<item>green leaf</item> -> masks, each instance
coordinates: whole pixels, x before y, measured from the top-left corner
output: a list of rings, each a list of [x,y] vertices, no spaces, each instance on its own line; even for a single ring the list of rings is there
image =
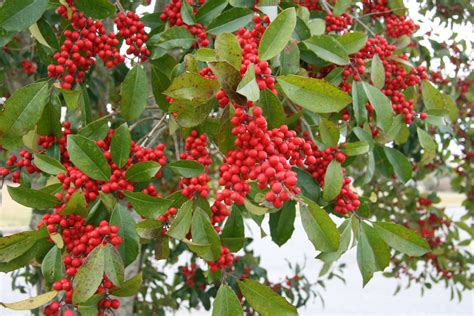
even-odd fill
[[[251,63],[242,79],[237,88],[237,92],[242,95],[246,97],[248,101],[256,101],[259,99],[260,95],[260,90],[255,77],[255,70],[254,65],[255,64]]]
[[[232,65],[227,62],[221,62],[211,62],[208,64],[216,76],[219,82],[221,87],[229,98],[239,103],[242,103],[246,101],[245,98],[236,92],[237,87],[241,80],[241,75],[239,70],[235,69]]]
[[[74,165],[92,179],[105,181],[109,180],[111,172],[110,167],[101,150],[95,143],[95,142],[80,135],[68,135],[67,140],[67,148],[70,158]]]
[[[194,73],[187,72],[182,75],[173,80],[173,81],[166,91],[163,93],[175,99],[180,99],[194,102],[199,104],[200,103],[205,102],[212,98],[215,94],[220,88],[218,81],[214,80],[209,80],[204,78],[198,74]]]
[[[415,232],[403,226],[397,224],[385,222],[376,222],[373,224],[376,231],[387,244],[391,247],[397,250],[410,256],[421,256],[430,251],[430,247],[426,240],[419,235]]]
[[[234,110],[233,106],[231,104],[227,105],[222,114],[219,125],[218,132],[216,136],[216,143],[220,151],[224,154],[228,152],[231,149],[235,148],[234,140],[235,142],[235,137],[232,133],[233,125],[229,122],[233,116]]]
[[[40,118],[44,108],[46,106],[49,94],[48,83],[46,82],[38,82],[23,87],[15,91],[11,97],[7,99],[3,107],[3,112],[0,113],[0,141],[7,137],[20,137],[27,134],[31,130],[33,129]]]
[[[265,207],[259,206],[251,202],[247,199],[244,200],[244,205],[248,212],[249,212],[252,214],[259,216],[266,214],[269,210],[269,208]]]
[[[283,315],[287,316],[294,315],[298,315],[296,308],[289,303],[282,297],[276,293],[269,287],[247,278],[246,280],[237,282],[242,294],[250,305],[262,316],[279,315]]]
[[[251,22],[254,14],[252,10],[243,8],[232,8],[227,10],[218,16],[210,22],[207,29],[207,33],[211,35],[217,35],[223,32],[233,32],[237,31],[240,27],[244,27]]]
[[[191,231],[194,243],[203,245],[210,244],[210,250],[200,256],[207,261],[216,261],[219,257],[221,253],[221,244],[217,233],[214,228],[211,224],[208,216],[202,209],[198,208],[194,211],[192,219]]]
[[[48,0],[5,0],[0,10],[0,28],[8,32],[18,32],[27,28],[39,20],[48,7]]]
[[[113,162],[120,168],[122,168],[128,160],[130,155],[131,143],[131,135],[128,128],[126,122],[116,129],[111,141],[110,150]]]
[[[196,177],[203,173],[205,170],[203,166],[199,163],[195,161],[189,160],[177,160],[179,161],[172,162],[168,164],[167,163],[167,167],[174,171],[176,173],[183,177],[188,178]]]
[[[54,135],[60,138],[61,132],[61,125],[60,120],[61,112],[60,114],[61,108],[57,105],[53,105],[51,102],[47,103],[37,124],[36,132],[40,135],[45,136],[50,135]]]
[[[393,168],[395,173],[399,179],[405,183],[409,181],[412,177],[412,166],[407,157],[397,150],[393,148],[385,147],[384,150],[386,156]]]
[[[63,172],[67,172],[65,168],[60,162],[53,158],[45,154],[35,154],[34,157],[34,165],[37,166],[40,170],[44,172],[52,175],[56,175]]]
[[[344,144],[341,149],[343,153],[349,156],[355,156],[364,154],[368,152],[369,152],[370,147],[368,143],[363,141],[359,141],[357,142],[353,142]]]
[[[216,51],[214,49],[206,48],[199,48],[195,53],[194,57],[199,61],[209,62],[213,62],[217,61]],[[227,33],[220,33],[223,34],[229,34]]]
[[[190,4],[186,1],[182,2],[181,3],[181,10],[180,12],[182,20],[185,24],[189,25],[193,25],[196,23],[196,19],[194,15],[193,9]]]
[[[105,266],[104,249],[102,245],[98,245],[88,255],[85,261],[76,274],[74,278],[73,289],[74,287],[73,296],[73,303],[81,303],[86,301],[93,296],[102,282]]]
[[[65,267],[63,261],[62,255],[60,249],[54,245],[46,255],[43,260],[41,264],[41,271],[47,283],[50,284],[61,279],[65,276]]]
[[[288,8],[280,13],[277,17],[273,20],[265,31],[260,42],[258,50],[258,55],[261,60],[267,60],[271,59],[279,54],[285,47],[290,39],[294,29],[296,25],[296,13],[294,8]]]
[[[258,101],[257,100],[257,105],[262,108],[263,114],[267,121],[268,127],[270,129],[279,127],[285,123],[286,116],[284,111],[283,106],[278,97],[269,90],[265,89],[260,92],[260,97]]]
[[[374,228],[363,222],[361,222],[359,227],[360,227],[359,237],[357,247],[357,262],[363,278],[363,286],[365,286],[372,277],[374,272],[379,271],[383,271],[388,265],[390,261],[390,252],[388,247],[382,239],[378,235]]]
[[[373,84],[376,88],[381,89],[384,87],[385,83],[385,70],[382,62],[378,54],[375,54],[372,59],[370,75],[371,75],[371,80]]]
[[[173,221],[167,233],[167,236],[180,240],[184,240],[190,229],[192,218],[193,209],[192,208],[192,201],[190,200],[185,202],[178,211],[176,217]]]
[[[284,205],[280,210],[276,212],[270,213],[270,218],[269,223],[271,236],[273,241],[280,247],[288,241],[291,237],[293,233],[294,229],[294,223],[296,215],[295,207],[296,203],[293,201],[287,201]]]
[[[104,259],[105,261],[104,272],[108,279],[116,286],[121,286],[124,280],[124,264],[120,255],[118,251],[112,244],[108,243],[104,249]]]
[[[442,110],[446,111],[452,121],[456,119],[457,115],[457,111],[456,107],[453,102],[453,101],[449,96],[445,95],[433,86],[433,84],[426,80],[422,80],[422,96],[425,107],[429,110]]]
[[[46,304],[52,300],[58,295],[58,291],[51,291],[40,295],[17,302],[9,303],[1,303],[2,306],[13,310],[32,310]]]
[[[151,240],[159,238],[161,236],[163,227],[163,223],[159,221],[152,219],[148,219],[137,223],[136,228],[137,233],[142,239],[146,239]]]
[[[199,23],[206,25],[215,18],[220,15],[222,11],[226,8],[228,1],[226,0],[209,0],[204,3],[201,7],[196,14],[196,18]]]
[[[64,208],[61,212],[62,215],[76,214],[79,215],[84,218],[87,216],[87,203],[82,192],[75,192],[67,202]]]
[[[300,51],[296,41],[290,41],[285,47],[281,53],[280,58],[280,62],[281,66],[282,74],[286,75],[289,74],[295,74],[299,73],[300,69]]]
[[[325,28],[326,24],[324,19],[316,18],[317,19],[312,19],[308,22],[308,26],[310,30],[310,35],[312,36],[316,36],[321,35],[325,33]]]
[[[141,182],[150,180],[154,178],[157,172],[161,169],[161,165],[154,161],[143,161],[145,162],[140,162],[133,165],[127,169],[125,176],[128,181],[137,182]]]
[[[188,247],[190,250],[200,257],[205,256],[210,250],[210,244],[201,244],[195,243],[186,239],[185,239],[183,240],[182,240]]]
[[[355,118],[358,125],[363,125],[367,120],[367,111],[366,107],[367,97],[365,93],[364,88],[361,82],[353,80],[352,85],[352,95],[353,109]]]
[[[349,54],[354,54],[361,50],[365,45],[367,41],[368,38],[366,34],[362,32],[348,32],[339,37],[337,37],[338,42],[344,47],[345,51]]]
[[[32,34],[41,44],[54,50],[59,50],[59,43],[55,33],[51,26],[48,22],[46,18],[40,18],[36,23],[32,25],[29,29]],[[39,39],[41,36],[42,40]]]
[[[286,96],[293,102],[315,113],[331,113],[338,112],[341,110],[351,102],[351,97],[346,93],[330,84],[324,80],[293,75],[286,76],[280,76],[277,78],[278,82]]]
[[[195,41],[194,37],[187,29],[183,27],[176,26],[168,29],[162,33],[155,35],[149,40],[150,44],[154,44],[166,50],[169,50],[177,48],[184,50],[188,50],[192,46]]]
[[[78,10],[84,13],[85,15],[95,19],[103,19],[108,17],[112,15],[116,12],[115,6],[111,2],[107,0],[74,0],[74,6],[76,6]]]
[[[372,106],[374,107],[377,118],[376,122],[379,127],[384,131],[388,131],[391,127],[393,118],[392,109],[391,103],[387,96],[384,95],[380,90],[373,86],[363,81],[362,85],[366,95]]]
[[[243,246],[245,242],[245,230],[243,218],[240,211],[237,207],[233,207],[230,215],[227,219],[222,232],[221,238],[222,244],[229,248],[232,252],[236,252],[240,250]]]
[[[340,244],[338,250],[333,252],[324,252],[317,256],[317,258],[322,260],[326,263],[330,263],[335,261],[341,257],[341,255],[347,251],[350,245],[352,228],[350,219],[346,219],[338,228],[340,235]]]
[[[135,260],[139,253],[139,237],[136,231],[135,226],[135,220],[127,209],[123,206],[117,203],[115,208],[112,212],[110,219],[110,225],[115,225],[119,227],[119,231],[118,234],[123,240],[118,249],[123,260],[125,268]]]
[[[225,61],[232,65],[236,70],[240,71],[240,68],[242,60],[242,50],[236,36],[230,33],[220,33],[216,38],[214,46],[215,46],[215,57],[220,61]]]
[[[217,102],[216,98],[209,100],[209,102],[202,104],[196,106],[196,102],[177,99],[172,102],[169,108],[169,112],[176,114],[175,120],[178,125],[185,128],[189,128],[197,126],[204,122],[208,118],[209,114],[215,106]]]
[[[83,93],[79,90],[74,90],[60,89],[61,93],[62,94],[67,107],[71,110],[76,110],[79,105],[80,98],[82,94]]]
[[[426,164],[432,161],[436,155],[437,146],[433,138],[425,131],[417,127],[417,133],[420,144],[423,147],[424,151],[422,162]]]
[[[243,316],[242,307],[236,295],[230,286],[224,284],[220,286],[213,304],[212,316],[230,316],[228,315],[237,316]]]
[[[301,191],[304,197],[308,198],[315,202],[319,200],[321,192],[321,189],[319,185],[315,180],[310,173],[305,170],[300,169],[293,166],[292,171],[296,171],[298,180],[297,184]]]
[[[130,69],[122,83],[120,93],[121,97],[120,106],[120,114],[127,120],[134,120],[140,117],[144,110],[147,102],[148,94],[148,84],[146,75],[142,65],[138,64],[131,69]]]
[[[84,128],[79,131],[79,134],[91,140],[98,141],[98,140],[102,140],[107,136],[109,129],[108,122],[107,118],[101,118],[99,119],[94,121],[85,126]]]
[[[339,16],[347,11],[347,10],[352,4],[352,0],[337,0],[333,11],[334,16]]]
[[[334,123],[333,122],[323,118],[321,118],[320,123],[320,127],[319,125],[321,138],[324,144],[330,147],[332,147],[337,146],[339,139],[340,135],[338,126]]]
[[[393,12],[394,13],[399,16],[406,16],[407,14],[407,10],[404,4],[404,1],[402,0],[388,0],[388,6]]]
[[[151,77],[152,89],[154,97],[156,102],[162,109],[167,110],[169,103],[166,99],[166,97],[163,93],[169,86],[171,82],[170,79],[170,72],[167,71],[167,69],[163,69],[163,64],[166,63],[173,67],[176,63],[168,54],[158,59],[153,62],[151,68]]]
[[[314,202],[304,197],[304,203],[300,203],[301,220],[305,231],[309,239],[317,250],[324,252],[337,251],[340,243],[340,236],[336,226],[327,213]]]
[[[0,237],[0,262],[5,263],[9,262],[21,256],[30,250],[38,239],[38,231],[30,231],[18,233],[4,237]]]
[[[143,281],[143,277],[142,273],[140,273],[122,283],[121,287],[114,289],[112,289],[110,293],[114,296],[121,297],[127,297],[135,295],[139,290],[141,287]]]
[[[342,44],[332,37],[328,35],[320,35],[318,36],[314,36],[304,41],[305,46],[315,54],[322,59],[331,63],[338,65],[346,65],[350,63],[349,57]]]
[[[8,186],[7,188],[10,196],[14,201],[22,205],[32,208],[41,209],[45,209],[52,208],[60,204],[60,202],[57,198],[52,195],[45,193],[41,191],[28,188],[23,186],[15,187]]]
[[[137,213],[146,218],[154,219],[158,216],[163,214],[171,207],[172,201],[160,198],[150,196],[150,195],[140,192],[124,191],[124,194],[133,207],[137,212]]]
[[[344,179],[343,178],[343,173],[341,165],[337,160],[333,160],[329,165],[326,172],[324,179],[323,196],[324,200],[330,201],[334,199],[339,195],[342,188]]]

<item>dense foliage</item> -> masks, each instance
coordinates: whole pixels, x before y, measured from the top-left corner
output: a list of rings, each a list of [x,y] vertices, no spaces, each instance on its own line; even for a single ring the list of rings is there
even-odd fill
[[[364,286],[377,272],[429,290],[433,283],[442,283],[461,299],[463,291],[472,290],[474,258],[469,250],[474,232],[471,225],[474,208],[474,152],[471,60],[468,52],[471,45],[454,36],[443,44],[418,31],[419,26],[410,18],[402,0],[281,1],[225,0],[156,2],[154,13],[142,15],[135,13],[138,5],[151,5],[145,1],[73,0],[6,0],[0,8],[2,93],[5,98],[0,114],[0,179],[15,202],[34,209],[33,230],[0,238],[0,272],[13,272],[14,288],[21,277],[41,291],[34,299],[1,305],[13,309],[30,309],[48,315],[104,315],[123,314],[158,315],[181,308],[212,310],[212,315],[293,315],[324,288],[325,282],[341,276],[344,267],[336,261],[354,246]],[[286,280],[270,280],[251,247],[252,239],[267,237],[280,247],[292,237],[295,220],[300,220],[318,260],[325,262],[319,279],[314,283],[304,275],[302,266],[290,264]],[[472,6],[464,1],[425,1],[419,12],[439,18],[447,29],[472,25]],[[439,204],[436,189],[428,192],[420,183],[449,176],[455,191],[465,194],[462,215],[453,220]],[[251,220],[261,228],[260,236],[251,235],[245,224]]]

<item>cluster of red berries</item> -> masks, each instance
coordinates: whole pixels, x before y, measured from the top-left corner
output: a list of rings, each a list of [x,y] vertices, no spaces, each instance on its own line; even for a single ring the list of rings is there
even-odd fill
[[[101,21],[96,21],[86,16],[74,6],[74,0],[67,0],[69,9],[63,5],[58,8],[57,12],[65,18],[70,18],[70,23],[72,30],[68,29],[64,31],[65,40],[60,48],[60,52],[55,53],[53,56],[57,63],[48,65],[48,75],[59,80],[63,89],[71,89],[73,82],[82,82],[85,76],[85,72],[95,63],[95,57],[100,57],[109,69],[125,60],[120,54],[118,50],[119,41],[113,32],[107,33],[106,29]],[[72,13],[68,16],[68,10]]]
[[[353,22],[351,17],[348,14],[344,13],[338,16],[334,16],[331,12],[331,14],[326,15],[325,19],[326,23],[326,27],[325,29],[326,33],[335,32],[339,32],[343,31],[347,29],[351,26]]]
[[[21,170],[25,170],[29,174],[35,173],[40,171],[32,162],[33,156],[31,153],[25,150],[22,150],[19,152],[20,160],[16,155],[12,155],[7,159],[5,168],[0,167],[0,177],[6,177],[11,175],[11,181],[14,183],[20,183]]]
[[[176,215],[177,211],[177,209],[173,207],[171,208],[170,208],[163,214],[157,217],[157,221],[158,220],[162,222],[168,222],[170,217]]]
[[[327,168],[332,161],[335,160],[342,164],[346,160],[346,155],[339,150],[338,148],[330,147],[322,151],[320,151],[315,143],[309,140],[308,143],[312,145],[313,156],[317,159],[315,163],[308,165],[306,169],[321,186],[324,187],[324,180]],[[357,209],[361,205],[357,195],[353,192],[349,186],[351,182],[351,178],[344,178],[343,186],[340,193],[335,200],[334,212],[341,214],[346,214]],[[345,168],[343,168],[343,172],[345,173]]]
[[[211,179],[207,173],[209,167],[212,163],[212,160],[208,150],[208,142],[205,134],[198,135],[198,131],[193,130],[187,138],[185,144],[185,152],[181,153],[180,158],[182,160],[192,160],[197,162],[204,166],[206,172],[196,177],[190,178],[182,178],[180,181],[180,186],[182,194],[188,198],[192,198],[196,194],[203,198],[207,198],[209,191],[208,183]]]
[[[418,204],[423,207],[430,207],[433,203],[433,201],[431,199],[423,197],[419,197],[418,200]]]
[[[223,246],[221,248],[221,254],[219,258],[214,262],[208,262],[209,267],[211,272],[215,273],[216,272],[220,270],[223,270],[232,266],[232,264],[234,261],[234,256],[227,247]]]
[[[168,21],[170,26],[180,26],[186,28],[189,32],[195,36],[198,43],[200,47],[207,47],[209,44],[208,36],[203,25],[199,23],[195,23],[194,25],[187,25],[183,20],[181,14],[182,0],[172,0],[164,9],[162,14],[161,12],[160,19],[163,21]],[[193,7],[194,5],[194,0],[186,0],[193,8],[193,14],[195,14],[197,10]],[[199,4],[202,5],[204,2],[204,0],[199,0]]]
[[[31,75],[37,72],[37,67],[36,63],[28,60],[21,60],[20,63],[22,67],[23,72],[28,75]]]
[[[120,12],[117,16],[115,20],[115,24],[119,32],[118,35],[125,39],[126,44],[129,46],[126,52],[129,55],[133,55],[140,58],[141,61],[145,61],[151,54],[150,50],[146,47],[145,43],[148,39],[148,36],[145,31],[145,24],[140,21],[140,16],[133,12],[129,11],[125,13]]]

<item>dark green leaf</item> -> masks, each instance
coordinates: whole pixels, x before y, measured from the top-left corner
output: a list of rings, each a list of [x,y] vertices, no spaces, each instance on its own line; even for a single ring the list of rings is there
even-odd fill
[[[313,244],[316,250],[324,252],[337,251],[340,243],[340,236],[336,226],[327,213],[314,202],[305,198],[304,203],[300,203],[301,220],[305,231],[309,239]]]
[[[110,225],[115,225],[119,227],[119,231],[118,234],[123,240],[118,249],[123,260],[125,268],[135,260],[139,253],[139,237],[136,232],[135,225],[135,220],[127,209],[118,203],[117,202],[116,206],[111,215],[110,221]]]
[[[245,229],[244,225],[243,218],[240,211],[237,207],[233,207],[231,214],[227,219],[223,229],[221,238],[222,244],[229,248],[232,252],[236,252],[240,250],[243,246],[245,241]]]
[[[132,205],[135,210],[142,216],[149,219],[154,219],[158,216],[163,214],[171,207],[172,201],[165,199],[150,196],[150,195],[140,192],[123,191],[127,199]]]
[[[175,26],[168,29],[162,33],[153,36],[149,41],[151,44],[155,44],[162,48],[166,50],[170,50],[175,48],[179,48],[184,50],[188,50],[192,45],[195,41],[194,37],[186,28],[182,27]]]
[[[191,231],[194,243],[203,245],[208,244],[210,245],[210,249],[205,253],[200,256],[208,261],[214,261],[218,259],[221,253],[221,244],[217,233],[214,228],[211,224],[208,216],[202,209],[198,208],[194,212],[192,219]]]
[[[173,221],[166,235],[176,239],[182,240],[184,239],[188,233],[190,229],[192,218],[193,209],[192,208],[192,201],[190,200],[185,202],[178,211],[176,217]]]
[[[270,226],[270,231],[272,239],[277,245],[281,247],[284,244],[290,239],[293,233],[294,229],[294,223],[296,215],[295,207],[296,203],[293,201],[287,201],[284,205],[280,210],[276,212],[270,213],[270,218],[269,222]]]
[[[397,150],[393,148],[385,147],[384,150],[386,156],[392,166],[395,173],[400,180],[406,183],[412,178],[412,166],[406,156]]]
[[[237,31],[240,27],[244,27],[252,21],[253,15],[253,11],[249,9],[241,8],[231,8],[218,16],[210,22],[207,29],[207,33],[211,35],[216,35],[223,32],[232,32]]]
[[[354,80],[352,84],[352,95],[353,109],[355,118],[358,125],[363,125],[367,120],[367,113],[366,104],[367,100],[368,100],[361,82]]]
[[[48,0],[5,0],[0,10],[0,27],[6,31],[18,32],[27,28],[39,20],[48,7]]]
[[[70,158],[74,165],[91,178],[97,180],[107,181],[110,177],[110,168],[108,163],[99,147],[95,143],[95,142],[80,135],[68,135],[67,142],[67,148]]]
[[[76,6],[78,10],[84,13],[85,15],[95,19],[103,19],[108,17],[112,15],[116,12],[115,6],[111,2],[107,0],[74,0],[74,6]]]
[[[220,15],[227,5],[228,1],[226,0],[208,0],[210,1],[206,1],[196,14],[196,18],[198,22],[205,25],[207,24],[215,18]]]
[[[349,57],[342,44],[341,44],[336,40],[332,37],[328,35],[321,35],[317,36],[313,36],[309,39],[305,40],[304,43],[309,50],[310,50],[320,58],[331,63],[338,65],[346,65],[350,63]]]
[[[6,263],[12,260],[21,256],[31,249],[35,243],[38,239],[38,231],[28,231],[15,234],[0,238],[0,262]]]
[[[128,127],[126,123],[123,123],[120,127],[116,129],[111,141],[110,150],[112,159],[116,165],[120,168],[122,168],[128,160],[130,155],[131,143],[131,136]]]
[[[181,2],[181,12],[180,10],[182,20],[185,24],[190,25],[194,25],[196,22],[192,6],[186,1],[182,1],[184,2]]]
[[[79,215],[84,218],[87,216],[87,203],[82,192],[75,192],[67,202],[64,208],[61,212],[61,215],[75,214]]]
[[[163,223],[159,221],[152,219],[147,219],[138,223],[137,222],[136,229],[137,233],[140,237],[144,239],[151,240],[159,238],[161,236],[163,229]]]
[[[167,167],[174,171],[176,173],[183,177],[188,178],[196,177],[203,173],[204,171],[204,167],[199,163],[195,161],[189,160],[177,160],[179,161],[172,162],[168,164],[167,163]]]
[[[282,105],[280,101],[277,96],[267,89],[265,89],[260,92],[260,98],[257,102],[257,105],[262,108],[263,114],[267,121],[268,127],[270,129],[279,127],[285,123],[286,116]]]
[[[108,243],[104,249],[104,257],[105,263],[104,272],[108,279],[116,286],[120,287],[124,280],[124,264],[120,255],[118,251],[112,244]]]
[[[324,252],[317,256],[317,258],[322,260],[326,263],[333,262],[340,258],[340,256],[348,250],[350,244],[352,228],[350,219],[346,219],[338,228],[340,235],[340,244],[338,250],[333,252]]]
[[[388,131],[392,124],[393,117],[392,110],[391,102],[380,90],[375,87],[370,85],[365,82],[362,83],[366,95],[371,104],[374,108],[377,116],[377,125],[384,131]]]
[[[89,124],[79,131],[79,134],[91,140],[98,141],[98,140],[102,140],[107,136],[109,129],[108,122],[107,118],[102,118],[97,120],[90,123]]]
[[[344,144],[342,147],[342,152],[349,156],[353,156],[360,155],[367,153],[369,151],[370,147],[368,143],[363,141],[359,141],[357,142],[353,142]]]
[[[125,281],[122,285],[121,287],[114,289],[111,290],[111,294],[118,297],[127,297],[135,295],[139,290],[141,286],[143,281],[143,276],[141,272],[130,279]]]
[[[285,47],[282,52],[280,56],[280,62],[281,66],[282,74],[297,74],[300,70],[300,51],[296,41],[290,41]]]
[[[198,74],[194,73],[187,72],[182,75],[173,80],[173,81],[166,91],[163,93],[175,99],[180,99],[194,102],[198,104],[207,101],[214,96],[219,89],[219,85],[218,81],[214,80],[209,80],[204,78]]]
[[[127,120],[134,120],[140,117],[144,110],[148,99],[148,84],[146,75],[142,65],[137,64],[128,72],[123,82],[122,81],[120,96],[121,94],[120,111],[121,115]]]
[[[60,201],[54,196],[44,192],[36,190],[21,186],[19,187],[14,187],[8,186],[8,192],[11,198],[16,202],[22,205],[32,208],[41,209],[45,209],[52,208],[60,204]]]
[[[315,180],[310,173],[305,170],[300,169],[295,167],[291,169],[297,173],[298,184],[297,184],[301,191],[304,196],[315,202],[319,200],[321,192],[321,189],[319,185]]]
[[[61,280],[65,275],[65,268],[62,257],[60,249],[54,245],[46,255],[43,260],[41,266],[41,270],[43,275],[45,279],[48,284],[52,284],[53,282]]]

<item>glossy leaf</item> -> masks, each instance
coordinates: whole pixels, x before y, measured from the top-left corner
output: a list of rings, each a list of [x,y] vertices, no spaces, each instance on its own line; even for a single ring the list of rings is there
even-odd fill
[[[369,144],[367,142],[361,141],[357,141],[359,142],[353,142],[344,144],[341,148],[343,153],[349,156],[355,156],[364,154],[368,152],[370,148]]]
[[[215,18],[220,15],[227,5],[228,1],[226,0],[209,0],[204,3],[201,7],[196,14],[196,18],[198,22],[205,25],[207,24]]]
[[[192,218],[193,209],[192,208],[192,201],[188,201],[184,203],[178,211],[176,217],[173,221],[166,235],[176,239],[181,240],[185,239],[185,238],[188,233],[190,229]]]
[[[148,83],[146,75],[142,65],[137,64],[128,72],[121,86],[120,97],[121,95],[120,108],[120,114],[127,120],[134,120],[140,117],[144,110],[147,102],[148,94]]]
[[[260,97],[258,101],[257,100],[257,105],[262,108],[263,114],[267,121],[268,127],[270,129],[279,127],[285,123],[286,116],[284,111],[283,106],[278,97],[273,94],[270,90],[266,89],[260,91]]]
[[[126,122],[116,129],[111,141],[110,150],[113,162],[120,168],[124,166],[128,159],[130,155],[131,143],[131,135],[128,128]]]
[[[207,33],[211,35],[217,35],[223,32],[233,32],[237,31],[240,27],[244,27],[252,21],[253,15],[253,11],[249,9],[241,8],[232,8],[227,10],[218,16],[210,22],[207,28]]]
[[[323,80],[292,75],[286,76],[279,76],[277,80],[286,96],[293,102],[315,113],[331,113],[338,112],[351,102],[351,97],[346,93]]]
[[[53,158],[45,154],[35,154],[34,157],[34,163],[40,170],[44,172],[52,175],[56,175],[63,172],[67,172],[65,168],[60,162]]]
[[[210,249],[205,253],[201,254],[201,257],[208,261],[214,261],[218,259],[221,253],[221,244],[218,236],[215,230],[211,224],[208,216],[202,209],[198,208],[194,211],[192,219],[191,231],[193,239],[193,242],[203,245],[208,244],[210,245]]]
[[[276,293],[269,287],[250,279],[247,279],[243,281],[237,281],[239,287],[243,295],[247,301],[259,314],[263,316],[280,315],[284,315],[288,316],[293,315],[298,315],[296,308],[289,303],[282,297]]]
[[[319,185],[309,172],[295,167],[291,169],[297,173],[298,184],[297,184],[300,189],[303,196],[315,202],[319,200],[321,193],[321,189]]]
[[[258,55],[261,60],[268,60],[278,55],[285,47],[290,39],[294,29],[296,25],[296,13],[294,8],[288,8],[280,13],[270,24],[265,31],[261,39],[258,49]]]
[[[342,165],[336,160],[334,160],[328,165],[324,179],[323,198],[327,201],[331,201],[339,195],[342,188],[344,179],[343,178]]]
[[[60,204],[60,201],[54,196],[47,193],[41,191],[28,188],[23,186],[15,187],[8,186],[8,192],[11,198],[16,202],[22,205],[32,208],[41,209],[45,209],[52,208]]]
[[[235,316],[243,316],[242,307],[236,295],[230,286],[224,284],[220,286],[213,304],[212,316],[226,316],[230,315]]]
[[[326,263],[333,262],[340,258],[342,254],[346,252],[349,249],[352,233],[351,219],[346,219],[338,228],[340,235],[340,243],[339,247],[337,251],[331,252],[324,252],[317,256],[317,258],[322,260]]]
[[[75,0],[74,5],[77,9],[85,14],[85,15],[95,19],[103,19],[112,15],[116,12],[116,8],[112,3],[107,0]]]
[[[243,246],[245,242],[245,230],[243,218],[240,211],[238,207],[233,207],[230,215],[227,219],[222,232],[221,238],[222,244],[229,248],[232,252],[236,252],[240,250]]]
[[[190,26],[195,24],[196,22],[196,18],[195,18],[192,6],[186,1],[182,2],[181,3],[181,8],[180,12],[182,20],[185,24],[190,25]]]
[[[136,232],[135,225],[135,220],[127,209],[121,205],[117,203],[117,204],[111,215],[109,223],[111,225],[115,225],[120,228],[118,234],[122,238],[122,242],[118,248],[125,267],[129,265],[135,260],[139,253],[139,237]]]
[[[296,215],[296,211],[295,207],[296,203],[293,201],[287,201],[284,205],[280,210],[276,212],[270,213],[270,221],[269,219],[270,231],[272,240],[280,247],[288,241],[291,237],[293,233],[294,229],[294,223]]]
[[[102,118],[88,124],[84,128],[79,131],[79,134],[87,138],[95,141],[102,140],[106,137],[109,130],[108,121],[106,118]]]
[[[48,7],[48,0],[5,0],[0,10],[0,28],[8,32],[18,32],[27,28],[39,20]]]
[[[196,177],[203,173],[204,171],[204,167],[199,163],[195,161],[189,160],[179,160],[177,161],[167,164],[168,169],[169,168],[181,176],[188,178]]]
[[[397,224],[386,222],[377,222],[373,224],[376,231],[387,244],[391,247],[397,250],[410,256],[421,256],[431,250],[429,244],[419,235],[415,232],[403,226]]]
[[[365,93],[363,85],[360,81],[353,81],[352,86],[352,97],[354,116],[358,125],[361,125],[367,121],[367,111],[366,107],[367,97]]]
[[[68,135],[67,142],[67,148],[70,158],[74,165],[91,178],[97,180],[107,181],[110,177],[111,171],[108,163],[99,147],[92,141],[80,135]]]
[[[327,213],[314,202],[308,199],[304,199],[304,203],[300,203],[301,220],[305,231],[309,239],[317,250],[324,252],[337,251],[340,243],[340,236],[336,226]]]
[[[124,194],[133,207],[137,212],[137,213],[146,218],[153,219],[165,213],[167,209],[171,207],[172,201],[169,200],[151,196],[142,192],[138,192],[124,191]]]
[[[147,181],[153,179],[158,171],[161,169],[161,165],[154,161],[144,161],[135,164],[128,168],[125,175],[128,181],[137,182]]]

